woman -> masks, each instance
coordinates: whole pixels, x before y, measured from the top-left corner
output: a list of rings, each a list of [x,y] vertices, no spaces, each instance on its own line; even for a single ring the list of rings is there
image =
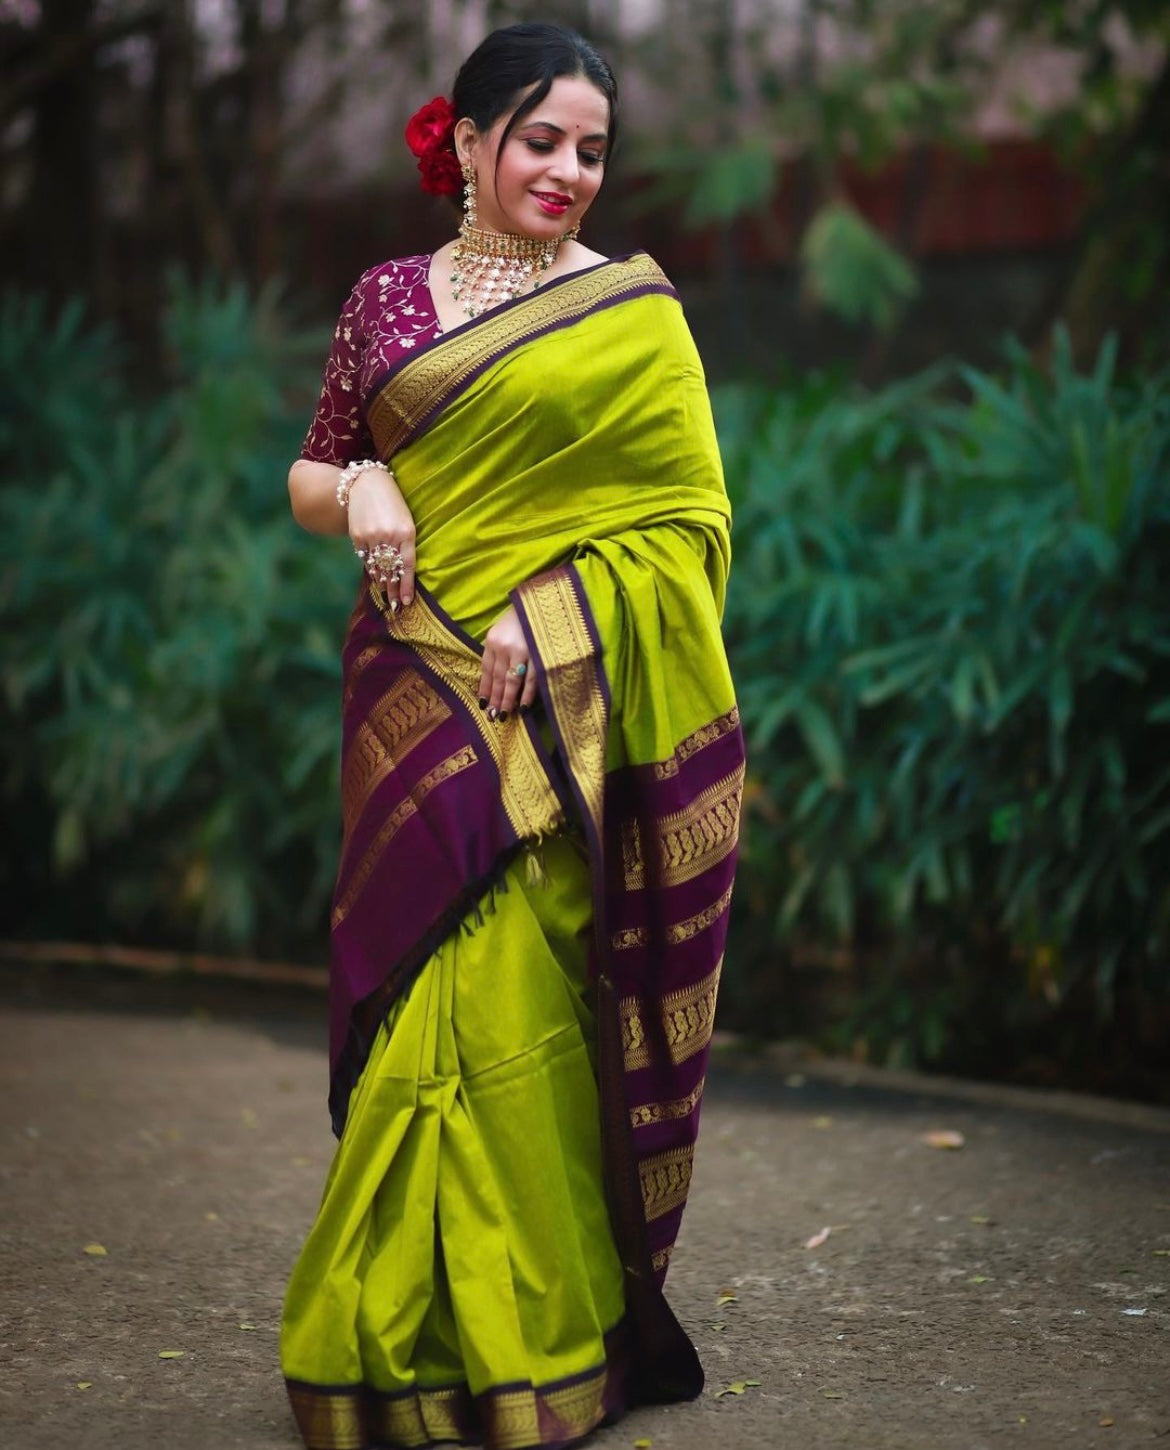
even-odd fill
[[[670,284],[645,253],[607,260],[576,239],[613,147],[617,95],[610,68],[582,38],[557,26],[519,25],[492,34],[460,69],[452,99],[424,106],[407,128],[427,190],[463,194],[461,236],[432,256],[394,260],[360,279],[339,321],[319,406],[289,486],[295,518],[317,534],[348,534],[367,574],[345,642],[342,767],[345,838],[333,909],[331,1108],[340,1143],[319,1214],[288,1287],[281,1358],[298,1424],[308,1447],[417,1446],[453,1439],[509,1447],[569,1445],[634,1401],[690,1398],[703,1386],[697,1356],[660,1293],[688,1187],[734,865],[743,765],[738,718],[718,629],[728,557],[728,511],[701,368]]]

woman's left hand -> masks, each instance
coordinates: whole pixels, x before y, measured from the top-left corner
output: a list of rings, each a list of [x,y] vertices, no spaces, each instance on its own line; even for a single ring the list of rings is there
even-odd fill
[[[537,695],[535,672],[526,641],[515,609],[510,605],[489,629],[485,637],[479,696],[481,707],[487,709],[490,718],[505,718],[518,707],[525,708],[532,704]]]

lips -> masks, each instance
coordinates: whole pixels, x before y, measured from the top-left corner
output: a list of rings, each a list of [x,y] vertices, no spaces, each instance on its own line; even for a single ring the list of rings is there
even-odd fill
[[[544,211],[551,215],[562,215],[572,203],[572,198],[563,194],[539,192],[531,192],[531,194]]]

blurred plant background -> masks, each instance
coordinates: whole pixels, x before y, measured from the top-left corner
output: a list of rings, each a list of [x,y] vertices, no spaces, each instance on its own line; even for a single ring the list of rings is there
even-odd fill
[[[613,0],[547,5],[359,0],[0,0],[0,256],[7,285],[0,308],[0,618],[3,622],[4,937],[154,945],[322,961],[335,852],[338,648],[355,581],[345,547],[300,536],[288,516],[283,477],[307,424],[336,306],[365,266],[445,240],[451,214],[418,193],[400,129],[417,104],[448,88],[455,63],[492,25],[537,16],[577,23],[613,57],[624,88],[624,139],[589,240],[611,253],[646,245],[675,277],[708,365],[736,521],[736,566],[726,622],[751,752],[744,849],[722,1008],[724,1025],[808,1040],[870,1060],[1170,1097],[1170,87],[1168,7],[1153,0],[1035,4],[1017,0]]]

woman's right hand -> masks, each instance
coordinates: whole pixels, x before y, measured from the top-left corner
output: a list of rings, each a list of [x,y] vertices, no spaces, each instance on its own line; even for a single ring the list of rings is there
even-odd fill
[[[380,594],[392,611],[410,604],[414,598],[415,552],[415,529],[413,517],[393,476],[381,469],[369,468],[356,477],[350,487],[348,511],[348,528],[355,550],[362,550],[366,554],[379,543],[393,545],[401,557],[403,568],[401,580],[395,581],[388,577],[383,587],[376,577],[372,580],[375,592]]]

